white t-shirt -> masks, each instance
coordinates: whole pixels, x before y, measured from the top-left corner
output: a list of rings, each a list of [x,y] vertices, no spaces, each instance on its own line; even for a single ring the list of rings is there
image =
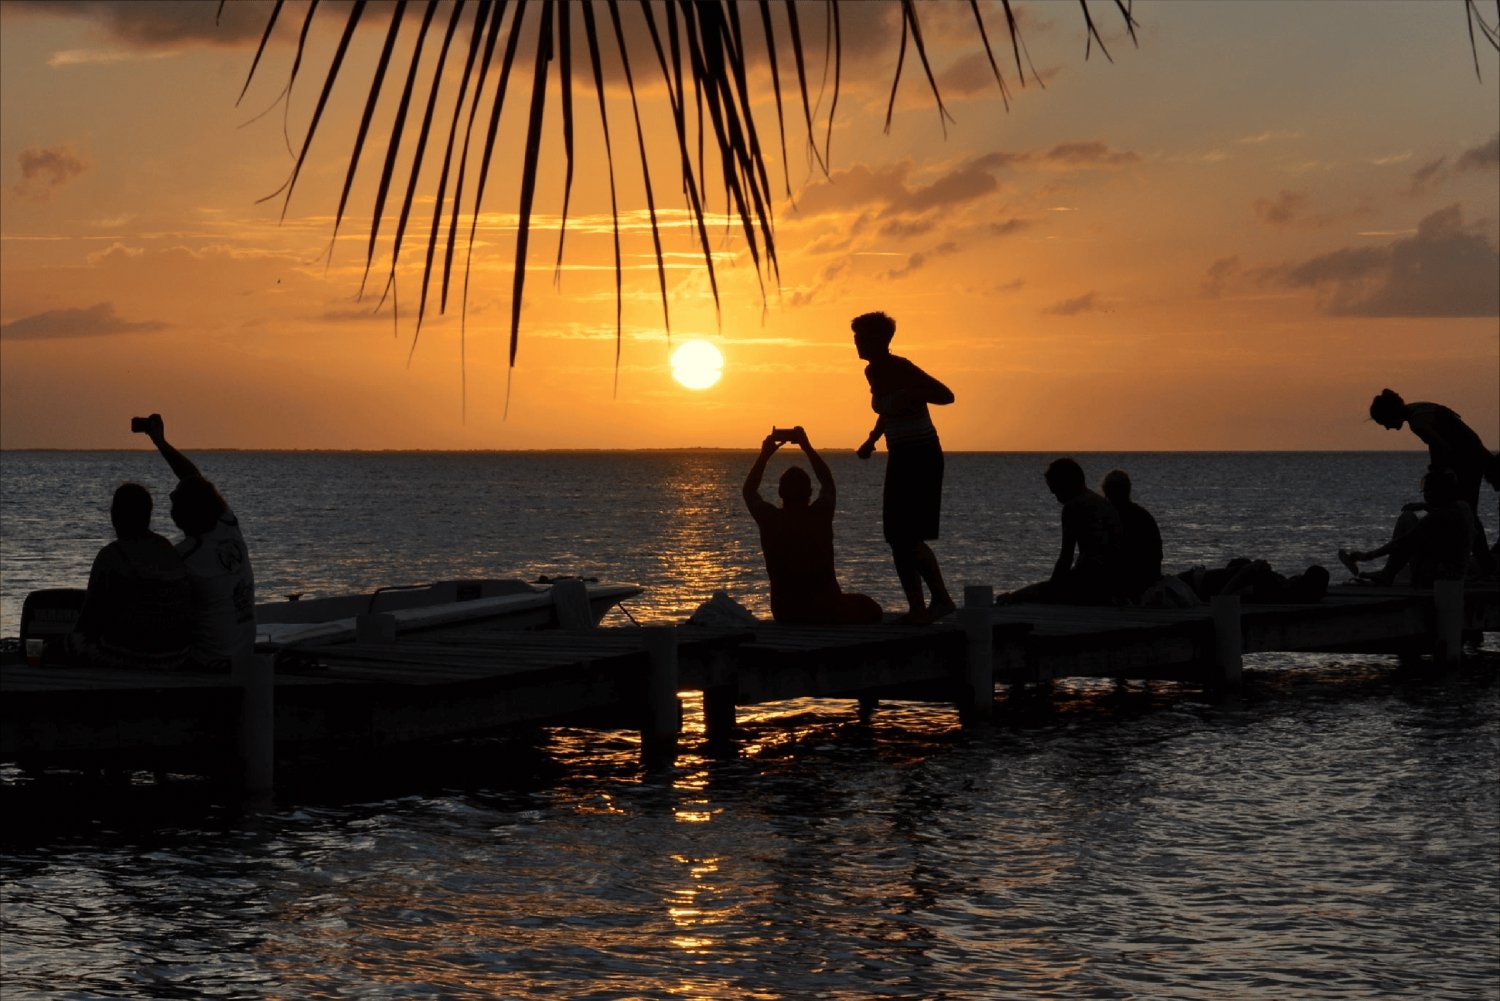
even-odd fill
[[[191,576],[193,600],[192,657],[202,665],[215,665],[238,654],[253,652],[255,639],[255,604],[253,575],[246,545],[233,512],[227,508],[215,527],[204,535],[184,539],[175,545]]]

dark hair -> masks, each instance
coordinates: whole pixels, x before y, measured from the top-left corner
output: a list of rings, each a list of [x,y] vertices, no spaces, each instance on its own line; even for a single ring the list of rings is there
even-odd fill
[[[1115,469],[1106,474],[1101,483],[1101,491],[1112,501],[1129,501],[1132,485],[1129,475],[1123,470]]]
[[[111,520],[117,537],[123,538],[142,535],[149,532],[153,501],[149,491],[139,483],[127,482],[120,485],[114,493],[110,510]]]
[[[202,476],[183,478],[172,492],[172,519],[183,532],[190,536],[204,535],[211,530],[227,509],[227,504],[212,483]]]
[[[861,340],[888,345],[893,338],[896,328],[896,321],[883,312],[877,311],[859,315],[851,321],[851,327],[857,340]]]
[[[1425,497],[1432,502],[1448,502],[1458,499],[1460,495],[1457,474],[1451,468],[1430,466],[1422,481],[1422,489]]]
[[[1044,474],[1044,479],[1054,490],[1066,493],[1073,493],[1086,487],[1086,479],[1083,469],[1075,460],[1069,457],[1061,457],[1050,463]]]
[[[809,500],[812,492],[811,479],[808,473],[800,467],[792,466],[785,471],[780,478],[779,485],[779,494],[783,500],[805,502]]]
[[[1402,397],[1391,389],[1386,388],[1372,400],[1369,410],[1370,417],[1378,423],[1386,424],[1392,421],[1404,421],[1406,416],[1406,404]]]

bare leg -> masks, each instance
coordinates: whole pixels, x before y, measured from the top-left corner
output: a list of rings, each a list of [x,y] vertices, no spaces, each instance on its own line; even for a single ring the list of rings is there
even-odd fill
[[[910,609],[909,616],[926,620],[927,611],[922,585],[922,575],[917,554],[914,546],[893,544],[892,549],[895,567]]]
[[[924,542],[914,546],[915,559],[920,576],[926,583],[931,599],[928,611],[935,619],[953,611],[956,607],[945,585],[937,559],[929,546]]]

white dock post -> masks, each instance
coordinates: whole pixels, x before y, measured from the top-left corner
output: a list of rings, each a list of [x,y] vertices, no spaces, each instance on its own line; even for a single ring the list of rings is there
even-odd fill
[[[1210,602],[1215,641],[1215,664],[1218,683],[1227,688],[1239,687],[1242,678],[1243,636],[1241,626],[1241,614],[1239,595],[1217,595],[1212,597]]]
[[[968,724],[987,722],[993,715],[994,691],[994,649],[992,615],[994,596],[993,587],[981,585],[966,585],[963,590],[964,606],[957,614],[966,634],[966,652],[965,675],[959,708],[961,723]]]
[[[676,745],[681,723],[681,715],[677,692],[679,674],[678,669],[677,627],[672,625],[645,626],[642,631],[650,661],[646,690],[641,748],[642,762],[646,768],[659,768],[670,764],[675,755]]]
[[[243,793],[252,796],[264,796],[273,790],[275,749],[274,678],[274,655],[246,653],[235,657],[232,662],[232,680],[241,687],[242,697],[238,746],[242,767]]]
[[[1460,661],[1465,608],[1464,601],[1464,585],[1462,580],[1440,579],[1433,582],[1434,617],[1433,656],[1435,665],[1449,668],[1456,667]]]
[[[591,629],[596,625],[590,606],[586,582],[577,578],[567,578],[554,581],[551,586],[551,595],[560,628],[572,630]]]

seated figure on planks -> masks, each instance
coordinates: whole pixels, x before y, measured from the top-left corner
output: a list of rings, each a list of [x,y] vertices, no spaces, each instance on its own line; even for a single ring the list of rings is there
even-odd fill
[[[1424,502],[1405,505],[1397,520],[1390,540],[1380,547],[1367,551],[1340,549],[1337,556],[1358,580],[1388,585],[1408,582],[1417,587],[1429,588],[1438,579],[1464,579],[1475,567],[1472,559],[1476,520],[1464,497],[1458,477],[1450,469],[1430,469],[1422,482]],[[1378,571],[1362,573],[1357,564],[1388,556],[1384,566]]]
[[[1063,457],[1053,461],[1043,474],[1047,486],[1061,505],[1061,548],[1050,579],[996,597],[996,604],[1031,602],[1082,605],[1106,605],[1121,602],[1125,598],[1120,565],[1123,530],[1119,513],[1110,502],[1087,487],[1084,471],[1074,459]]]
[[[882,607],[866,595],[841,590],[835,570],[832,522],[836,507],[836,490],[831,470],[810,443],[801,426],[786,431],[775,431],[766,437],[742,487],[743,499],[758,527],[771,591],[771,605],[774,621],[784,624],[865,624],[881,622]],[[779,483],[780,507],[767,502],[760,494],[760,485],[770,457],[786,442],[799,445],[817,477],[820,489],[817,498],[813,500],[811,479],[803,468],[793,465],[782,474]]]
[[[150,493],[138,483],[124,483],[115,490],[109,514],[117,538],[100,550],[93,562],[75,634],[75,650],[91,665],[135,669],[178,669],[188,661],[192,621],[191,586],[188,569],[170,541],[149,529],[153,503]]]

